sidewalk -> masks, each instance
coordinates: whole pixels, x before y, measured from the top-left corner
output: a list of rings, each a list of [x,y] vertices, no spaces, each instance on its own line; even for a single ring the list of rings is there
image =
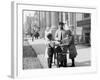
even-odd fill
[[[91,48],[86,46],[77,45],[76,47],[78,54],[75,60],[76,60],[76,66],[79,66],[77,67],[82,66],[90,66],[91,62],[90,57],[91,59],[91,53],[90,55],[91,51]],[[38,54],[38,59],[39,59],[43,67],[43,68],[47,68],[47,63],[45,57],[44,57],[46,45],[45,47],[45,40],[44,39],[40,39],[32,41],[29,39],[28,41],[29,43],[36,52],[37,56]],[[68,57],[67,55],[68,65],[71,65],[71,61]],[[54,67],[55,67],[55,66],[54,65]]]
[[[38,58],[37,59],[37,54],[36,53],[32,47],[32,45],[31,47],[27,41],[24,41],[23,50],[23,69],[36,69],[43,68]]]

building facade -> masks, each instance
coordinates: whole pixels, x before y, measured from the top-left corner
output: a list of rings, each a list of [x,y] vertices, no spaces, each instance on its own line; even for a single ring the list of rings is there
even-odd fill
[[[72,32],[75,37],[75,43],[78,44],[87,43],[85,44],[90,44],[90,40],[91,24],[91,14],[87,13],[83,13],[69,12],[62,12],[46,11],[32,11],[34,12],[30,11],[32,12],[28,11],[23,12],[28,14],[23,16],[27,18],[23,19],[25,20],[24,23],[25,24],[24,27],[26,29],[25,31],[29,33],[31,33],[34,28],[39,28],[40,37],[43,38],[44,38],[45,34],[45,31],[46,27],[51,27],[53,36],[54,36],[55,33],[59,26],[59,22],[61,22],[65,23],[65,26],[63,26],[67,29],[68,27]]]

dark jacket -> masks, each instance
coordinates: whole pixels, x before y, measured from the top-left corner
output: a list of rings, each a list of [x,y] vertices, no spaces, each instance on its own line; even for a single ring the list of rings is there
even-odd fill
[[[74,36],[73,35],[69,37],[69,58],[72,59],[76,57],[77,55],[76,46],[75,48],[74,40]]]

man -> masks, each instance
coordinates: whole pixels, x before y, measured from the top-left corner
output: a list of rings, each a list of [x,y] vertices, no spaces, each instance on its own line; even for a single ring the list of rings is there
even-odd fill
[[[61,66],[66,67],[67,65],[67,61],[66,54],[63,55],[62,51],[60,50],[62,50],[61,47],[62,46],[59,46],[55,49],[58,55],[59,54],[58,56],[57,54],[57,61],[58,67]],[[61,44],[62,44],[61,41],[66,38],[66,30],[64,30],[63,26],[64,28],[64,23],[60,22],[59,25],[59,27],[55,34],[55,40],[59,41],[60,43]],[[63,47],[65,47],[64,45]],[[66,50],[66,52],[67,52],[67,51]]]

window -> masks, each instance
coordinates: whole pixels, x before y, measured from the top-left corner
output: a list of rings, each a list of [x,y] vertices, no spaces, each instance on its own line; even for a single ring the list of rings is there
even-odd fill
[[[84,18],[89,18],[90,16],[90,14],[88,13],[84,13]]]

